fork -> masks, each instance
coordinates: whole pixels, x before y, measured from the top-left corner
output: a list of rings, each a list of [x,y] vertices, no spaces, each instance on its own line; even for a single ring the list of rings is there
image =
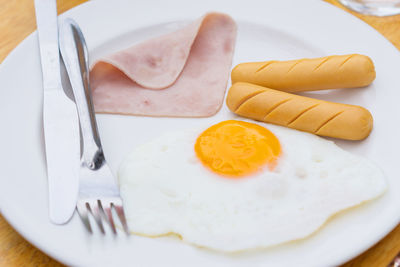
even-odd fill
[[[129,234],[128,228],[119,191],[118,185],[105,159],[97,127],[95,115],[91,98],[88,70],[88,51],[84,37],[78,25],[71,19],[65,19],[62,23],[60,29],[60,49],[72,88],[79,117],[82,139],[82,151],[80,171],[79,194],[76,208],[87,230],[91,233],[93,232],[89,219],[90,214],[93,216],[102,234],[105,234],[103,221],[107,221],[115,235],[117,233],[112,212],[114,209],[122,224],[124,231]]]

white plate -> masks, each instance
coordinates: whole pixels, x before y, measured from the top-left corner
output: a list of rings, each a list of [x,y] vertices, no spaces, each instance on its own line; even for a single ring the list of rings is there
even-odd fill
[[[0,68],[0,80],[1,126],[0,139],[2,170],[0,190],[1,210],[4,216],[26,239],[51,256],[68,265],[90,266],[153,265],[195,266],[213,265],[240,266],[331,266],[345,262],[370,247],[397,225],[400,219],[400,194],[395,190],[400,188],[398,153],[400,146],[400,127],[394,114],[400,114],[398,71],[400,67],[400,54],[386,39],[358,19],[322,1],[225,1],[205,0],[200,1],[158,0],[138,1],[96,1],[85,4],[65,13],[62,17],[69,16],[77,20],[86,36],[92,57],[149,37],[175,29],[188,21],[214,10],[228,13],[236,19],[239,29],[234,64],[250,60],[287,59],[351,53],[362,53],[370,56],[376,64],[377,78],[369,88],[325,92],[317,94],[321,98],[366,106],[373,113],[375,122],[374,129],[370,137],[363,142],[337,142],[341,146],[354,153],[366,156],[381,166],[388,178],[389,190],[382,198],[334,217],[320,230],[309,238],[258,252],[231,256],[202,250],[168,238],[153,239],[134,236],[126,237],[122,235],[115,239],[98,235],[88,236],[76,214],[69,224],[62,226],[51,225],[47,215],[47,186],[44,156],[41,111],[42,99],[41,76],[36,32],[32,34],[11,53]],[[163,131],[223,120],[230,114],[224,106],[216,116],[205,119],[152,118],[106,115],[97,116],[105,153],[112,168],[115,172],[123,157],[136,145],[157,135]]]

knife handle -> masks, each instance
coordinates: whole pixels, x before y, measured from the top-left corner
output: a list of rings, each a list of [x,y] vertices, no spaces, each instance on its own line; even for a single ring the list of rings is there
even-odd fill
[[[57,5],[56,0],[35,0],[35,9],[38,35],[42,69],[43,87],[45,91],[48,90],[48,91],[61,88],[60,62],[59,57],[58,37],[57,16]]]
[[[88,53],[86,43],[83,35],[78,25],[71,19],[66,19],[61,23],[59,38],[60,51],[67,71],[72,88],[78,112],[83,142],[83,151],[82,156],[84,161],[89,168],[95,170],[101,167],[104,162],[104,156],[100,140],[93,106],[91,96],[91,91],[89,83]]]

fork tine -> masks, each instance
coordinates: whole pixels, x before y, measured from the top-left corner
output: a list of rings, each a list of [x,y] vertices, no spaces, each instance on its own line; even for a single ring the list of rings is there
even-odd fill
[[[91,234],[93,233],[92,230],[89,220],[88,215],[88,210],[85,202],[82,202],[78,201],[76,208],[80,217],[89,233]]]
[[[112,215],[112,203],[107,202],[105,206],[106,207],[102,207],[103,209],[104,214],[106,215],[105,218],[108,222],[114,234],[117,234],[114,222]]]
[[[112,207],[113,205],[115,209],[122,224],[124,230],[127,235],[129,235],[129,230],[128,228],[126,219],[122,205],[116,205],[113,203],[112,202]]]
[[[91,203],[87,202],[86,205],[88,209],[92,214],[95,220],[99,227],[102,234],[105,234],[105,231],[102,222],[101,214],[100,211],[98,202],[99,203],[101,204],[102,203],[98,200],[93,200],[95,201],[91,201]]]

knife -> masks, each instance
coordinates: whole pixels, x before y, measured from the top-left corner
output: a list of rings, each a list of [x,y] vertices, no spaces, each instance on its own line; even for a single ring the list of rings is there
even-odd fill
[[[80,148],[79,122],[76,107],[73,101],[65,94],[62,86],[60,70],[60,60],[58,40],[58,34],[56,0],[35,0],[35,6],[42,71],[43,87],[44,91],[43,98],[43,122],[45,142],[49,196],[49,216],[51,221],[56,224],[62,224],[67,222],[71,217],[75,209],[78,193],[79,184]]]

